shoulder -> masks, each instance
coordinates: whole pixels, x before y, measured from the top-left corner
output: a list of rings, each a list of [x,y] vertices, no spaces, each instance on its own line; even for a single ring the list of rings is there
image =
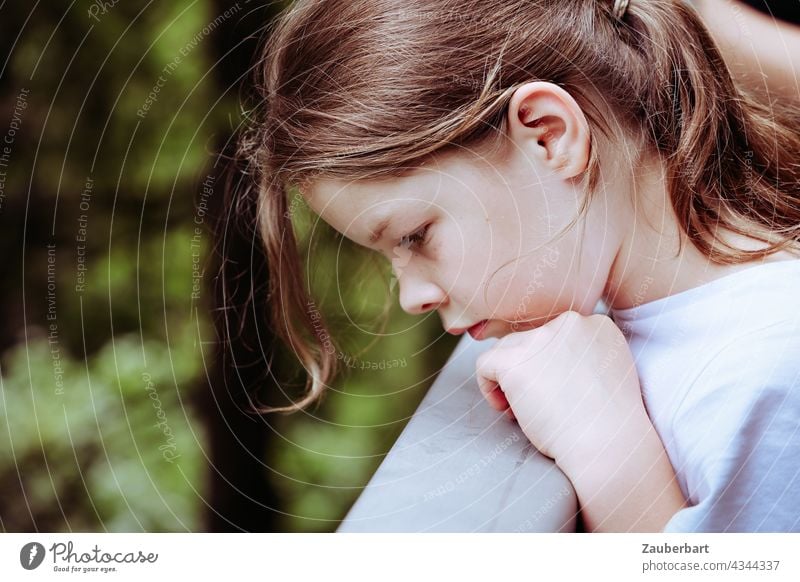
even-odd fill
[[[792,313],[790,317],[773,320],[762,326],[727,339],[715,352],[706,356],[698,354],[699,359],[707,358],[694,380],[678,412],[684,412],[688,409],[709,400],[740,398],[751,399],[777,393],[791,394],[799,398],[800,374],[800,313]]]
[[[784,446],[788,435],[800,435],[800,334],[783,325],[771,325],[733,339],[707,360],[702,370],[694,379],[676,410],[672,425],[673,431],[691,450],[687,457],[724,457],[729,459],[744,455],[758,443],[763,447]]]
[[[796,512],[800,499],[800,450],[791,445],[800,435],[800,338],[787,336],[781,326],[762,329],[732,341],[711,359],[691,387],[674,420],[673,430],[681,449],[675,469],[685,476],[688,495],[695,505],[677,513],[664,531],[796,531],[800,524]]]

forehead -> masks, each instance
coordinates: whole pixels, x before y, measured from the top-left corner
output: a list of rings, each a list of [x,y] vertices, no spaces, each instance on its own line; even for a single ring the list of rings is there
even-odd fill
[[[377,184],[371,181],[350,181],[328,178],[317,178],[301,187],[301,193],[311,208],[319,214],[329,213],[337,207],[355,207],[374,203],[377,199],[376,193]],[[384,193],[388,192],[387,188]]]
[[[317,179],[302,188],[302,193],[310,208],[325,221],[330,224],[337,230],[344,233],[344,227],[353,222],[359,223],[373,211],[373,207],[382,199],[386,200],[390,195],[390,191],[386,189],[382,191],[383,196],[379,195],[374,184],[365,182],[334,180],[336,179]]]
[[[424,181],[420,175],[383,180],[370,180],[348,181],[336,179],[317,179],[307,184],[301,189],[301,193],[311,209],[335,229],[360,244],[367,245],[372,229],[377,228],[379,222],[392,216],[401,215],[413,209],[430,203],[431,193],[429,188],[423,186]]]
[[[363,179],[349,180],[324,177],[315,178],[307,181],[301,191],[306,200],[314,211],[325,210],[327,206],[341,206],[364,207],[391,200],[408,198],[410,194],[420,191],[422,185],[429,181],[430,167],[418,167],[402,176],[383,177],[374,179]]]
[[[390,233],[404,229],[421,226],[416,224],[431,207],[436,207],[439,213],[461,215],[468,211],[465,197],[470,198],[482,208],[493,203],[491,189],[497,169],[494,162],[476,152],[462,150],[436,153],[404,175],[374,179],[347,180],[324,177],[318,177],[308,181],[299,189],[311,209],[338,232],[364,246],[370,247],[370,236],[385,220],[391,223]]]
[[[442,195],[455,189],[463,190],[486,178],[487,167],[493,166],[483,155],[463,150],[455,151],[437,152],[402,176],[375,179],[345,180],[330,178],[317,178],[309,181],[301,188],[301,192],[312,210],[322,215],[332,212],[338,208],[361,211],[372,206],[427,198],[432,201],[441,199]]]

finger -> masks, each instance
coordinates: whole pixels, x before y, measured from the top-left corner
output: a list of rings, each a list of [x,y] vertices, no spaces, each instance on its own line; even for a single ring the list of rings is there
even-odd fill
[[[491,381],[497,384],[500,384],[500,372],[499,368],[500,362],[497,349],[493,347],[481,354],[476,361],[476,374],[480,384],[481,380]]]
[[[480,391],[491,407],[502,412],[510,406],[499,384],[498,378],[498,374],[494,366],[495,358],[491,357],[488,353],[484,353],[479,359],[477,363],[476,375]]]
[[[509,409],[509,404],[501,387],[498,384],[486,397],[486,398],[490,405],[497,410],[501,411]]]
[[[479,376],[478,381],[480,391],[491,407],[497,410],[502,411],[508,408],[509,406],[504,394],[498,383],[492,380],[487,380]]]

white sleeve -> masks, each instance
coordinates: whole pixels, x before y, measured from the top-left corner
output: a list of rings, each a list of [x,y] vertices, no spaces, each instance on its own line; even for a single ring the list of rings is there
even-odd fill
[[[800,375],[800,361],[789,363],[776,373],[764,374],[764,366],[755,367],[761,371],[761,382],[754,381],[759,372],[748,371],[748,362],[726,358],[725,370],[716,366],[703,375],[703,381],[715,383],[715,387],[706,390],[681,410],[674,426],[676,431],[683,431],[683,453],[676,471],[685,471],[687,486],[697,504],[677,512],[665,526],[664,532],[800,532]]]

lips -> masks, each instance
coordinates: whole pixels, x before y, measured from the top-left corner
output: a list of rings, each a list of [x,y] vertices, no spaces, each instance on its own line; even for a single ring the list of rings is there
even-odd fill
[[[483,320],[470,327],[467,331],[474,340],[479,340],[483,339],[483,334],[485,330],[488,320]]]
[[[488,320],[481,320],[481,321],[468,328],[456,328],[446,329],[447,333],[458,336],[468,332],[474,339],[481,339],[481,333],[488,322]]]
[[[453,335],[458,336],[464,334],[467,330],[467,328],[453,328],[449,329],[446,329],[446,332]]]

